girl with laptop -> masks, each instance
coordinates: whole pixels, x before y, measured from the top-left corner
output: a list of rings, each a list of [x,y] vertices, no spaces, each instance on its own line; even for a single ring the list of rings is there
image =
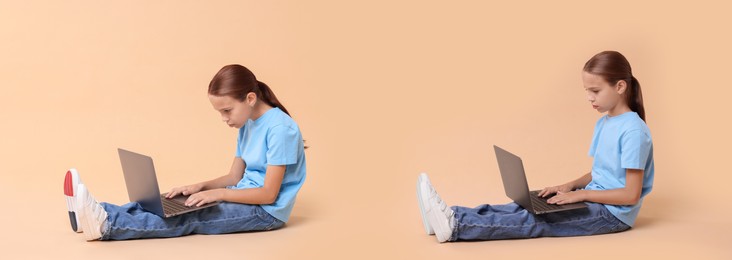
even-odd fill
[[[545,188],[537,195],[544,197],[552,196],[547,202],[555,204],[566,204],[586,201],[588,208],[538,215],[532,214],[515,203],[500,205],[483,205],[473,208],[457,206],[449,207],[441,199],[424,173],[419,176],[417,189],[419,204],[425,229],[428,234],[435,234],[439,242],[474,240],[487,240],[544,237],[579,236],[619,232],[627,230],[633,226],[645,196],[651,191],[654,177],[653,146],[650,132],[645,122],[645,114],[639,81],[633,76],[629,62],[621,53],[613,51],[604,51],[593,56],[583,67],[582,79],[588,100],[594,109],[601,113],[607,113],[597,121],[589,152],[593,159],[592,171],[564,184]]]
[[[222,121],[230,127],[239,128],[235,157],[229,173],[211,180],[171,189],[166,198],[172,198],[178,195],[190,195],[186,202],[187,206],[199,206],[216,201],[223,201],[217,205],[174,217],[164,218],[144,210],[135,202],[119,206],[107,203],[98,203],[80,180],[78,172],[72,168],[66,174],[64,188],[73,230],[84,233],[87,240],[118,240],[161,237],[174,237],[192,234],[218,234],[238,232],[272,230],[280,228],[288,221],[296,196],[304,181],[306,173],[305,148],[299,127],[268,86],[257,80],[251,71],[240,65],[226,65],[214,76],[209,85],[208,97],[214,109],[220,113]]]

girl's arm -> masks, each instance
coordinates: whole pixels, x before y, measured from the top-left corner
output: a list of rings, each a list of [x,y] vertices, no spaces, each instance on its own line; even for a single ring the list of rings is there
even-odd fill
[[[218,188],[195,193],[189,197],[185,204],[189,206],[195,205],[198,206],[215,201],[223,200],[223,201],[247,204],[270,204],[274,203],[278,196],[281,184],[285,174],[286,166],[282,165],[273,166],[269,165],[266,171],[264,185],[258,188],[240,189],[232,189]]]
[[[567,183],[571,188],[571,190],[573,190],[580,189],[585,187],[592,181],[592,177],[591,172],[589,172],[584,175],[583,175],[579,178],[571,182]]]
[[[538,196],[544,197],[560,192],[567,192],[583,188],[589,184],[592,180],[591,172],[586,173],[588,174],[583,175],[577,179],[569,182],[562,185],[544,188],[543,190],[539,192]]]
[[[245,167],[245,163],[241,157],[235,157],[233,162],[229,173],[223,176],[219,177],[215,179],[200,183],[202,187],[201,191],[202,190],[207,190],[219,188],[224,188],[228,186],[236,185],[242,178],[244,173]]]
[[[245,162],[239,157],[235,157],[233,162],[229,173],[225,175],[212,180],[207,181],[186,186],[178,187],[174,188],[169,192],[167,193],[166,198],[172,198],[180,194],[185,195],[190,195],[198,192],[203,190],[207,190],[219,188],[224,188],[227,186],[236,185],[243,176],[244,171],[245,167]]]
[[[624,188],[613,189],[609,190],[579,190],[572,192],[560,192],[555,196],[548,200],[549,203],[564,204],[583,201],[587,201],[605,204],[618,205],[636,205],[640,199],[642,189],[644,170],[638,169],[626,169],[626,184]]]

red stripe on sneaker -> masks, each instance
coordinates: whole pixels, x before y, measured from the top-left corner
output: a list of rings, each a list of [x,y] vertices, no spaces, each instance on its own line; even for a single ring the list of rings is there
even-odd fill
[[[70,171],[67,171],[64,182],[64,194],[68,196],[74,196],[73,193],[73,184],[72,175]]]

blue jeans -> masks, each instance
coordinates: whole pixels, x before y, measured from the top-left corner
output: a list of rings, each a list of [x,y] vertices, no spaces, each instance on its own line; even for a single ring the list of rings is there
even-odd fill
[[[604,205],[596,203],[586,203],[588,208],[538,215],[534,215],[515,203],[500,205],[483,205],[473,208],[455,206],[451,208],[455,211],[455,225],[450,241],[488,240],[545,237],[581,236],[611,233],[625,231],[631,227],[622,222],[609,212]]]
[[[138,203],[134,202],[119,206],[107,203],[101,203],[108,215],[107,222],[103,228],[101,240],[120,240],[144,238],[158,238],[183,236],[191,234],[219,234],[249,231],[261,231],[277,229],[282,227],[285,223],[273,217],[259,206],[255,205],[223,202],[215,206],[168,218],[163,218],[144,210]]]

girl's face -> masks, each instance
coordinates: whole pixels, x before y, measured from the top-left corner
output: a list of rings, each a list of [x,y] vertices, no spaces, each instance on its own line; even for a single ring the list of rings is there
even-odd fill
[[[624,80],[618,81],[615,85],[611,85],[600,76],[583,71],[582,76],[584,87],[588,95],[587,97],[593,108],[594,109],[601,113],[608,112],[612,116],[620,114],[624,103],[623,94],[626,89],[626,84]]]
[[[209,95],[209,99],[214,109],[221,113],[222,121],[230,127],[239,128],[243,127],[246,122],[250,119],[257,99],[255,93],[249,93],[243,102],[228,96],[219,96]]]

